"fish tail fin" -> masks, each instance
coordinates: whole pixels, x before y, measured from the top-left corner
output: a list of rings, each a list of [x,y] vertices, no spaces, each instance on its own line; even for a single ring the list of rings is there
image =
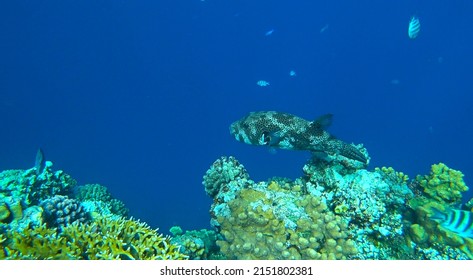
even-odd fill
[[[354,160],[367,164],[368,160],[364,154],[357,148],[353,145],[344,143],[341,148],[340,150],[340,154],[345,157],[350,159]]]

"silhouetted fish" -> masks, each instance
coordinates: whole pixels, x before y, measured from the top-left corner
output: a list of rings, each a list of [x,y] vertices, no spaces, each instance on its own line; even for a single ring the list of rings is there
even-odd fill
[[[39,148],[36,155],[35,164],[36,174],[38,175],[42,173],[45,167],[45,162],[46,162],[45,158],[44,153],[41,148]]]
[[[410,39],[414,39],[417,38],[420,32],[420,22],[418,18],[414,16],[413,16],[410,21],[409,23],[408,30],[408,35]]]

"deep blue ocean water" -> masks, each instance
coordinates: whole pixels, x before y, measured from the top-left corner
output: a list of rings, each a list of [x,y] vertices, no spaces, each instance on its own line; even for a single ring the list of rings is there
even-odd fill
[[[62,169],[83,184],[99,183],[107,187],[115,197],[124,201],[134,216],[165,232],[174,224],[187,229],[210,228],[208,211],[211,203],[201,183],[202,177],[214,160],[224,155],[233,155],[245,166],[253,180],[264,180],[273,176],[298,177],[302,175],[302,166],[310,156],[308,152],[285,151],[269,152],[267,148],[250,146],[234,141],[228,130],[229,124],[252,111],[277,110],[312,119],[326,113],[333,113],[335,119],[329,131],[344,141],[365,144],[372,158],[369,169],[379,166],[391,166],[413,178],[416,174],[427,174],[432,164],[442,162],[464,173],[466,184],[473,188],[473,54],[473,2],[469,0],[441,1],[248,1],[195,0],[125,1],[2,1],[0,8],[0,170],[33,168],[36,151],[40,146],[56,169]],[[415,15],[421,20],[421,31],[418,39],[412,40],[407,36],[408,20]],[[261,79],[271,84],[262,88],[255,83]],[[297,76],[288,75],[292,69]]]

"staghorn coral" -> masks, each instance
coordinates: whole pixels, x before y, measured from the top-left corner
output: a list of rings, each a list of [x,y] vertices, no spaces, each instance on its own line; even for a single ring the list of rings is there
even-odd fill
[[[56,227],[60,230],[75,222],[83,223],[89,220],[89,216],[85,209],[80,205],[78,201],[69,198],[65,196],[57,195],[53,197],[42,201],[40,205],[44,210],[44,219],[48,227]]]
[[[76,223],[64,227],[61,233],[44,225],[33,228],[27,228],[20,231],[10,231],[0,232],[0,257],[7,259],[85,259],[89,260],[134,259],[148,260],[155,259],[186,259],[187,256],[179,252],[179,247],[171,243],[169,237],[165,237],[153,230],[145,223],[130,219],[110,219],[106,217],[101,217],[89,224],[80,224]]]

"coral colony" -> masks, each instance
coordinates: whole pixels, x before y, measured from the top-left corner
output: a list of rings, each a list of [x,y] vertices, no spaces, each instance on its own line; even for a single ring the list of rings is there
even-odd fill
[[[114,198],[105,187],[97,184],[77,185],[75,180],[62,171],[53,171],[51,162],[47,161],[28,170],[7,170],[0,173],[0,259],[472,259],[473,244],[471,201],[460,209],[462,193],[468,190],[463,180],[463,174],[441,163],[433,165],[429,174],[410,179],[403,173],[384,167],[368,171],[364,163],[336,154],[322,156],[316,155],[302,167],[303,176],[294,180],[276,177],[262,182],[253,182],[242,164],[233,157],[221,157],[214,162],[203,177],[204,190],[213,200],[210,210],[211,229],[184,231],[179,227],[170,228],[172,236],[163,236],[143,222],[130,218],[123,202]],[[358,144],[357,149],[369,160],[367,150]]]

